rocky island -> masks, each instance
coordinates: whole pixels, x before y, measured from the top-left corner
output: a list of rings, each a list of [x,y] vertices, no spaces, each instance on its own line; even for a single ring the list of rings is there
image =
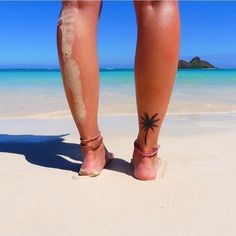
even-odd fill
[[[210,68],[215,68],[215,66],[206,61],[202,60],[198,57],[194,57],[193,59],[188,62],[184,60],[179,60],[178,67],[180,69],[184,68],[193,69]]]

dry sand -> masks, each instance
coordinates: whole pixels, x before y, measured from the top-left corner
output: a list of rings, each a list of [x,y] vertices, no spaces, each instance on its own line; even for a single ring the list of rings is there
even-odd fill
[[[163,179],[147,182],[138,181],[132,177],[129,162],[131,158],[133,142],[137,131],[137,122],[135,116],[106,116],[99,118],[100,126],[108,149],[114,152],[116,158],[111,165],[97,178],[84,177],[74,178],[81,162],[79,139],[75,126],[70,118],[56,119],[11,119],[0,120],[0,190],[0,235],[58,235],[127,235],[194,236],[198,235],[209,236],[236,235],[236,144],[236,116],[232,114],[224,115],[190,115],[168,116],[164,124],[160,139],[161,148],[160,157],[167,161],[167,170]]]

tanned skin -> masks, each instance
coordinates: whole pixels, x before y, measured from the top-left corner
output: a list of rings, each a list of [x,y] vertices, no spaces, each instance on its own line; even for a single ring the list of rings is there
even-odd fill
[[[143,152],[151,152],[157,145],[160,131],[167,109],[175,79],[178,61],[180,28],[178,2],[176,1],[134,1],[136,15],[138,32],[135,62],[135,79],[136,97],[139,126],[139,131],[137,135],[137,141]],[[73,103],[73,98],[76,94],[71,93],[70,90],[66,90],[67,97],[70,107],[81,137],[88,138],[95,136],[98,132],[97,116],[99,92],[99,72],[96,42],[97,25],[101,8],[101,1],[63,1],[62,7],[62,11],[67,8],[77,8],[78,10],[75,16],[77,19],[74,29],[76,37],[73,47],[73,52],[80,69],[80,77],[82,88],[82,96],[84,100],[86,111],[86,119],[82,121],[76,118],[73,107],[77,105]],[[144,180],[148,180],[155,179],[158,164],[156,156],[149,158],[144,158],[140,155],[133,155],[134,175],[137,179]],[[104,155],[105,146],[101,145],[97,150],[88,150],[82,154],[89,168],[103,167],[105,162]],[[60,64],[62,71],[63,81],[70,79],[63,73],[65,66],[61,49],[63,45],[60,32],[58,30],[58,47]]]

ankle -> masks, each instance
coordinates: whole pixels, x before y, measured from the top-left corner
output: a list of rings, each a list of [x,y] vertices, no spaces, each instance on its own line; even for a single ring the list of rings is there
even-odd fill
[[[88,161],[93,161],[95,160],[104,154],[104,147],[105,146],[101,145],[97,148],[92,150],[93,149],[89,149],[89,150],[82,147],[81,152],[82,150],[82,155],[85,161],[85,159]]]
[[[157,140],[155,141],[150,140],[145,146],[144,140],[139,137],[137,137],[137,139],[133,142],[136,143],[139,148],[139,150],[140,148],[142,152],[152,152],[154,149],[159,148],[158,142]]]
[[[139,145],[137,140],[135,140],[134,143],[134,156],[136,156],[136,155],[142,158],[148,158],[148,159],[156,156],[159,148],[159,146],[155,146],[148,150],[146,150],[142,147]]]
[[[84,130],[79,130],[80,138],[81,141],[86,140],[90,140],[99,135],[100,134],[101,136],[101,133],[98,127],[89,127],[88,129]],[[86,124],[85,125],[86,127]]]
[[[80,144],[84,151],[90,151],[92,154],[92,151],[94,151],[98,149],[103,143],[103,137],[101,136],[101,132],[99,131],[97,135],[86,139],[84,138],[80,138]]]

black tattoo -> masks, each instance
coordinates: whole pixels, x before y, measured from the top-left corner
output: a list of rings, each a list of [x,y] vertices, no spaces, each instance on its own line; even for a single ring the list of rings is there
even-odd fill
[[[143,114],[145,115],[141,116],[141,120],[143,121],[139,122],[143,125],[142,129],[143,128],[145,132],[145,145],[147,145],[147,136],[149,129],[152,129],[153,133],[154,131],[154,127],[158,127],[158,125],[154,124],[160,120],[161,119],[156,119],[158,114],[160,113],[158,113],[154,114],[150,119],[149,115],[146,113]]]

